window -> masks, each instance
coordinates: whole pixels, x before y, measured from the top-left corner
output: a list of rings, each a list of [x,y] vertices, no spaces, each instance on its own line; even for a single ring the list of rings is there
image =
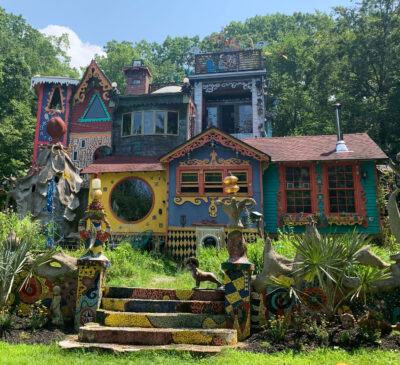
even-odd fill
[[[213,100],[208,102],[206,108],[206,115],[203,121],[203,129],[206,129],[215,126],[227,133],[234,134],[253,134],[253,109],[251,104],[242,102],[230,102],[222,99],[221,102],[217,103]]]
[[[140,85],[141,84],[141,80],[139,79],[132,79],[131,82],[132,85]]]
[[[338,213],[347,212],[351,213],[356,212],[355,205],[354,188],[353,165],[341,165],[337,166],[328,166],[328,185],[329,201],[330,213]]]
[[[204,192],[205,194],[210,193],[215,193],[219,194],[223,193],[222,172],[204,172]]]
[[[145,134],[171,134],[175,135],[178,134],[179,126],[179,113],[172,111],[138,111],[122,115],[121,136],[127,136]]]
[[[177,177],[177,194],[192,195],[226,195],[224,192],[223,179],[227,176],[229,171],[234,175],[238,177],[238,184],[240,188],[238,195],[252,195],[251,183],[249,185],[249,176],[251,176],[251,172],[250,167],[246,170],[235,171],[228,167],[226,167],[221,170],[217,171],[204,168],[199,168],[196,172],[178,168]]]
[[[181,172],[181,184],[180,189],[181,193],[199,193],[198,172]]]
[[[138,221],[144,219],[151,211],[153,204],[153,193],[149,185],[139,178],[130,178],[120,181],[111,192],[111,209],[116,216],[123,221],[132,222]]]
[[[131,123],[132,125],[131,117],[131,113],[127,114],[123,114],[122,119],[122,136],[127,136],[131,134]]]
[[[170,134],[178,134],[178,113],[176,112],[167,112],[167,133]]]
[[[84,139],[81,139],[80,141],[81,143],[80,144],[81,148],[85,148],[85,146],[86,144]]]
[[[49,109],[61,109],[61,95],[60,88],[56,87],[53,92],[49,106]]]
[[[159,111],[155,112],[155,134],[164,134],[165,126],[165,112],[157,112]]]
[[[152,111],[150,112],[144,112],[144,134],[153,134],[153,116],[154,112]]]
[[[134,122],[133,129],[132,133],[133,135],[142,134],[142,112],[135,112],[133,113],[134,117]]]
[[[73,153],[73,159],[72,157],[73,161],[77,161],[78,157],[78,153],[79,152],[75,151]]]
[[[310,168],[305,166],[301,167],[295,167],[286,167],[285,172],[286,180],[285,178],[286,198],[286,209],[288,213],[312,213],[311,199],[310,178]]]

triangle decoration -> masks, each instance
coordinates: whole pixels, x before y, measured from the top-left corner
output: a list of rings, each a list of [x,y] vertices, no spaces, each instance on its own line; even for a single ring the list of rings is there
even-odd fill
[[[91,122],[110,121],[111,119],[106,107],[105,106],[99,95],[100,94],[95,94],[90,101],[88,107],[83,114],[83,115],[79,120],[79,122]]]

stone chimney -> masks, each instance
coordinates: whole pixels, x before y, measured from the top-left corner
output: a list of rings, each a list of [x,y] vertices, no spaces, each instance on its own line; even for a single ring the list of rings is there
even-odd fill
[[[126,86],[125,95],[133,95],[148,94],[149,90],[149,81],[152,76],[149,68],[143,64],[143,60],[133,60],[132,67],[124,67],[123,70],[126,80]]]

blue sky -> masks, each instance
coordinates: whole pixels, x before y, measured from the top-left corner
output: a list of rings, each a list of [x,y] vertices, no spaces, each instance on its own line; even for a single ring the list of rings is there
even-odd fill
[[[202,37],[220,29],[232,21],[243,21],[247,18],[257,15],[272,14],[278,12],[288,14],[295,12],[314,12],[316,9],[323,12],[330,13],[333,6],[351,6],[355,4],[350,0],[207,0],[196,1],[188,0],[94,0],[63,0],[0,0],[0,4],[6,11],[23,16],[29,24],[38,29],[45,30],[46,34],[58,34],[64,30],[70,33],[70,39],[76,35],[79,40],[75,40],[73,46],[80,42],[86,51],[78,51],[74,53],[99,53],[106,42],[114,39],[118,41],[128,40],[133,42],[143,40],[161,42],[169,35],[173,37],[186,35],[191,36],[198,35]]]

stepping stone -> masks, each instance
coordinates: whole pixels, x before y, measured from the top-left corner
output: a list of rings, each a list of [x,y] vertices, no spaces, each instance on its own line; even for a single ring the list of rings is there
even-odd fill
[[[155,328],[226,328],[226,322],[225,315],[211,314],[176,313],[148,313],[126,312],[109,311],[107,310],[99,309],[96,313],[96,321],[102,325],[117,327],[132,327]]]
[[[237,343],[237,337],[236,330],[230,329],[204,329],[182,328],[152,328],[118,327],[90,326],[80,327],[78,340],[82,342],[97,343],[111,343],[127,345],[157,345],[180,344],[206,345],[217,346],[233,345]]]
[[[116,298],[150,299],[155,300],[187,300],[210,301],[224,301],[224,290],[200,289],[186,290],[164,289],[135,288],[123,287],[105,287],[103,297]]]
[[[184,313],[207,314],[224,314],[225,309],[223,301],[209,301],[187,300],[159,300],[137,299],[109,298],[103,298],[101,308],[107,310],[113,311],[136,312],[174,313]]]

